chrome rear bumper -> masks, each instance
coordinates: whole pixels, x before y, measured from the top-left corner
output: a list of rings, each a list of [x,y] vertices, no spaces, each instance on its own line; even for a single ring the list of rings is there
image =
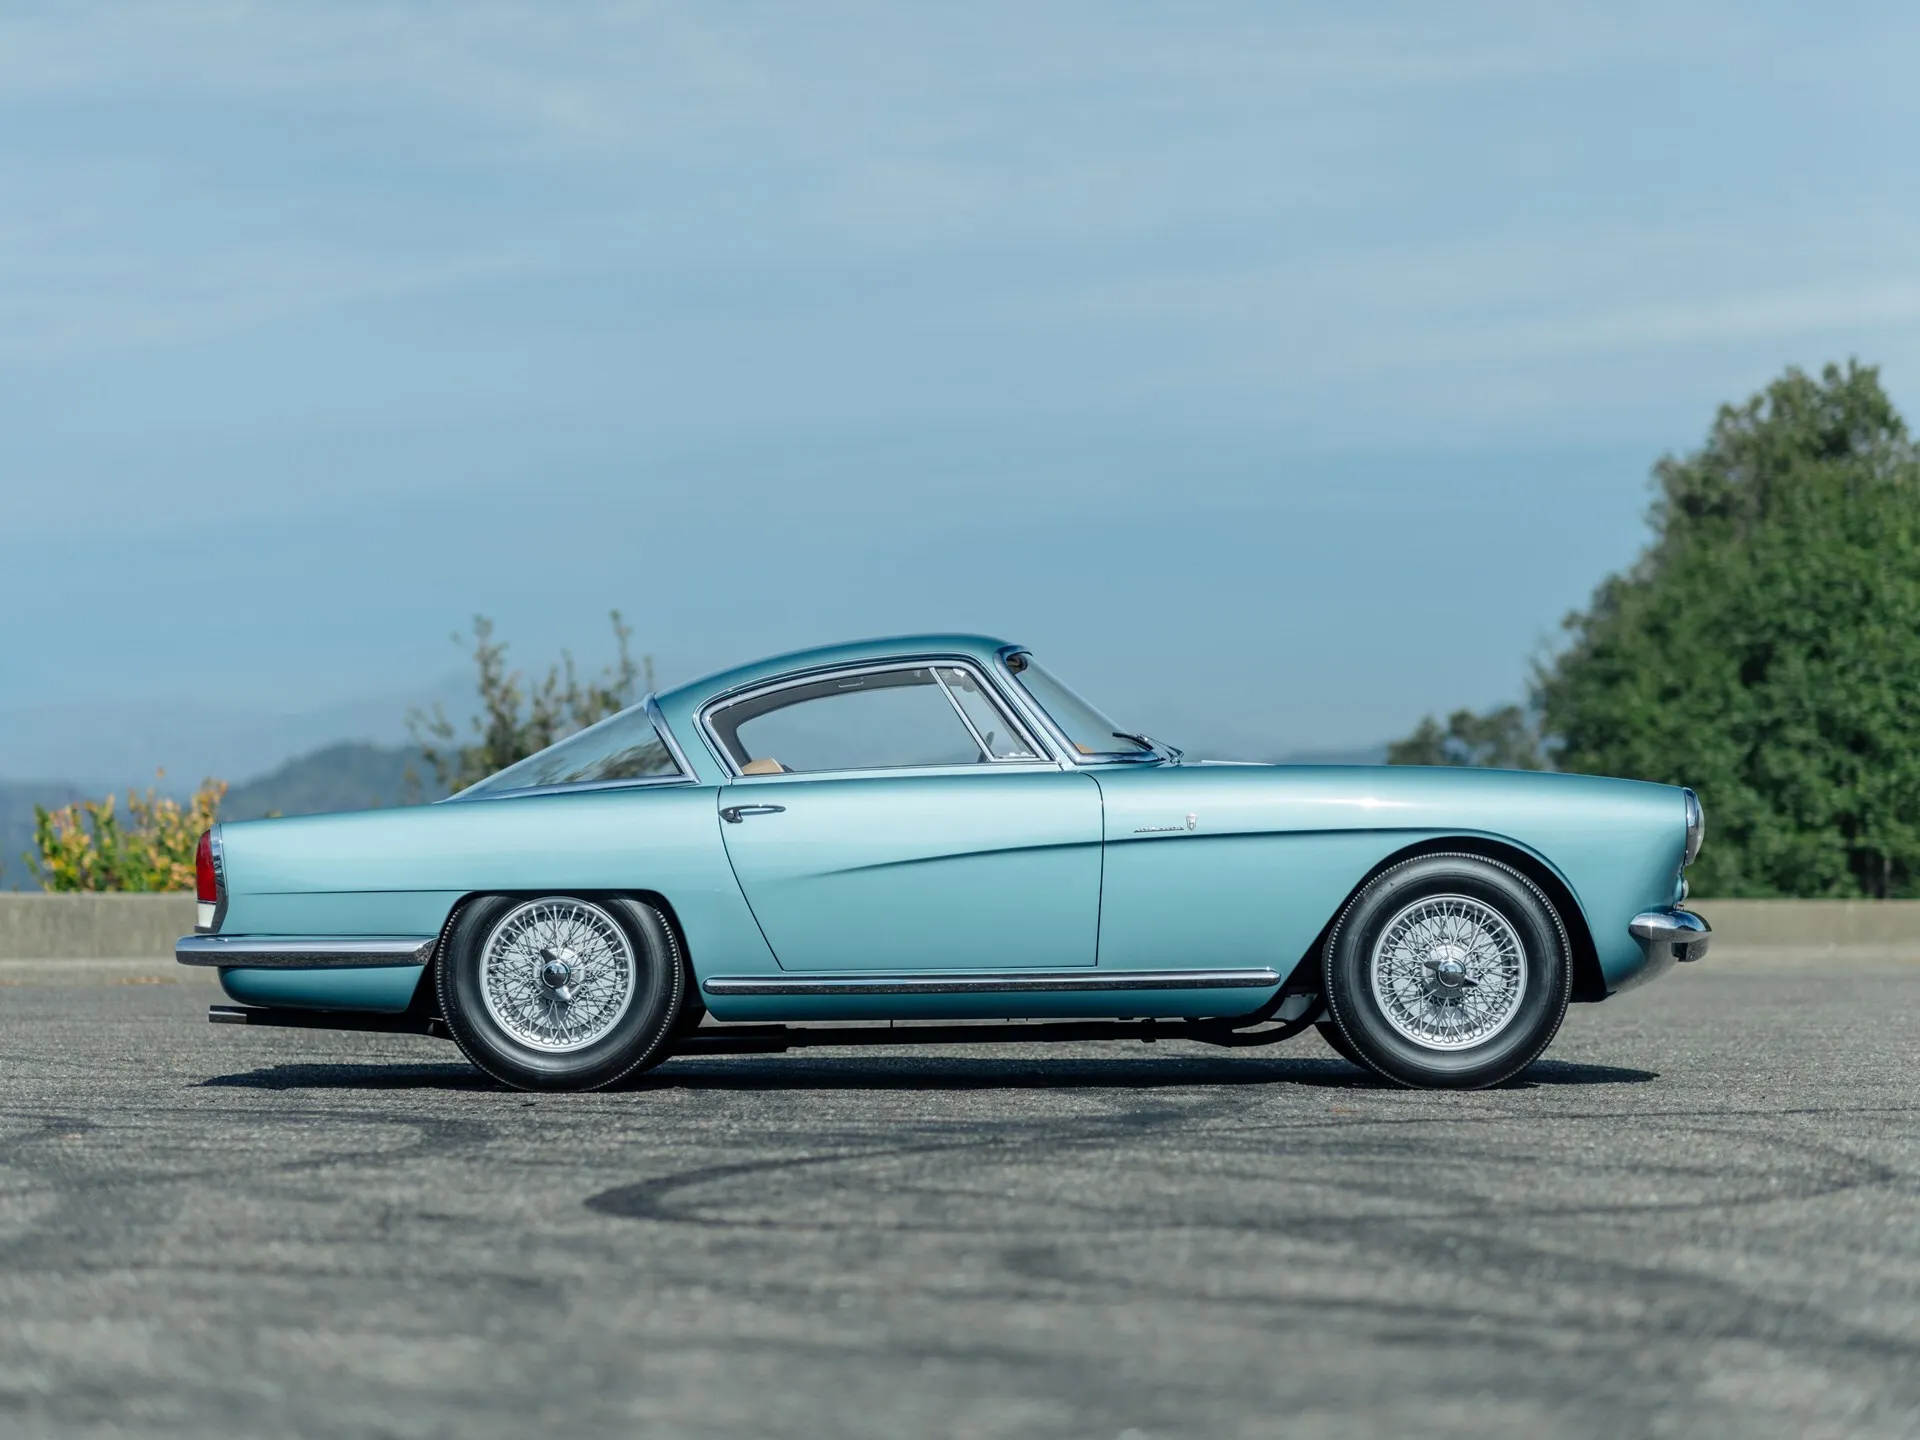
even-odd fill
[[[178,963],[196,966],[264,968],[363,968],[424,965],[431,959],[437,936],[302,936],[195,935],[179,938],[174,955]]]
[[[1681,962],[1695,961],[1707,954],[1712,929],[1704,918],[1685,909],[1669,908],[1643,912],[1635,916],[1629,924],[1630,933],[1640,942],[1651,960],[1669,959]]]

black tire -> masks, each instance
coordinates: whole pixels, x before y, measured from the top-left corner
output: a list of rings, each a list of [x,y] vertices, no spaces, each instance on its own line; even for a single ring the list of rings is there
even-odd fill
[[[659,910],[632,900],[549,895],[538,898],[491,896],[468,902],[456,919],[442,949],[435,979],[442,1012],[454,1040],[472,1063],[497,1080],[519,1089],[550,1091],[590,1090],[607,1086],[663,1059],[684,1000],[684,965],[676,935]],[[483,964],[487,946],[503,923],[533,904],[576,906],[609,920],[626,939],[631,953],[630,995],[624,1009],[604,1032],[570,1050],[544,1049],[514,1034],[488,1006]]]
[[[1342,1057],[1352,1064],[1364,1070],[1371,1072],[1372,1067],[1363,1061],[1334,1021],[1330,1019],[1316,1022],[1315,1029],[1324,1041]]]
[[[1380,874],[1352,899],[1333,929],[1323,956],[1323,988],[1330,1021],[1347,1044],[1334,1046],[1381,1076],[1408,1087],[1474,1089],[1499,1084],[1524,1070],[1550,1043],[1563,1020],[1571,989],[1571,950],[1561,918],[1546,897],[1521,871],[1472,854],[1440,854],[1409,860]],[[1496,997],[1482,1017],[1473,1018],[1472,1002],[1483,995]]]

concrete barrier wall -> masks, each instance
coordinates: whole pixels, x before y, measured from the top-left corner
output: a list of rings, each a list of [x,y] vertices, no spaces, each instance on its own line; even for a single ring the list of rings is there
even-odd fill
[[[57,895],[0,893],[0,959],[170,958],[176,937],[193,932],[196,905],[191,895]],[[1863,958],[1920,959],[1920,901],[1701,900],[1689,903],[1715,927],[1712,959],[1832,951]]]
[[[1775,955],[1785,952],[1845,952],[1855,958],[1920,959],[1920,900],[1697,900],[1687,904],[1710,922],[1715,934],[1708,956]]]
[[[176,938],[193,932],[197,910],[194,895],[159,895],[0,893],[0,959],[171,958]]]

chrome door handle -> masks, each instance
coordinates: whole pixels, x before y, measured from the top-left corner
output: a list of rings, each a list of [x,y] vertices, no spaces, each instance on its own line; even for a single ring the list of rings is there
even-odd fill
[[[771,804],[735,806],[722,808],[719,813],[722,819],[729,823],[739,824],[747,816],[755,815],[784,813],[785,806]]]

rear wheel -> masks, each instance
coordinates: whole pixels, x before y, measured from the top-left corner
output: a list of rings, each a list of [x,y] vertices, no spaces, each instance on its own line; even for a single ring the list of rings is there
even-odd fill
[[[1348,906],[1329,940],[1323,960],[1328,1019],[1346,1043],[1343,1053],[1398,1084],[1427,1088],[1478,1088],[1498,1084],[1524,1069],[1547,1047],[1562,1021],[1570,992],[1570,946],[1558,914],[1538,888],[1515,868],[1473,855],[1435,855],[1404,862],[1375,878]]]
[[[468,905],[454,924],[441,958],[436,982],[443,1014],[456,1042],[475,1065],[508,1085],[533,1090],[586,1090],[608,1085],[661,1059],[683,1001],[683,967],[672,929],[657,909],[634,901],[550,895],[532,899],[487,896]]]

